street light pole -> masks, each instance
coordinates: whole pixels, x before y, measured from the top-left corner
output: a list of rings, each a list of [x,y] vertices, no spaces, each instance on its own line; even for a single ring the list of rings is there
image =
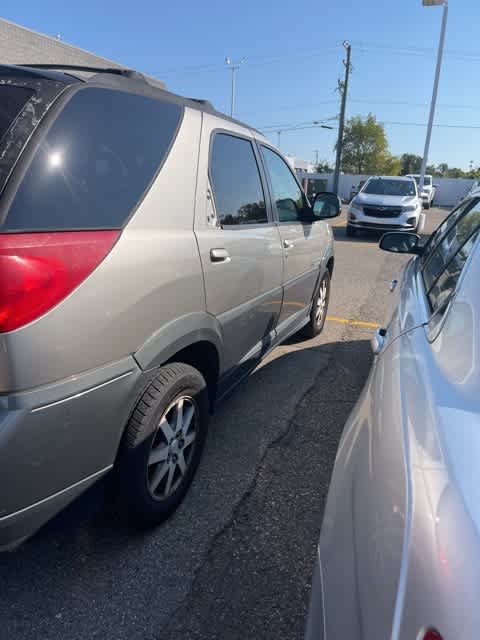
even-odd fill
[[[420,175],[419,186],[420,194],[423,192],[425,175],[431,138],[431,135],[435,112],[438,89],[440,75],[442,62],[444,45],[448,14],[448,0],[423,0],[423,6],[443,6],[443,14],[441,30],[437,58],[435,76],[431,102],[429,119],[427,129],[424,152],[422,160]]]
[[[242,58],[239,62],[235,63],[229,57],[225,57],[225,64],[230,68],[232,72],[231,89],[231,99],[230,116],[233,117],[235,112],[236,92],[236,73],[240,68],[241,65],[245,62],[245,58]]]

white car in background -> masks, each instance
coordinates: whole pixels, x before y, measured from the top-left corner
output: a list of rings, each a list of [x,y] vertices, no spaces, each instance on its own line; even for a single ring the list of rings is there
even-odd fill
[[[382,231],[397,230],[408,230],[421,232],[423,229],[425,214],[422,213],[422,201],[419,196],[416,183],[413,178],[401,177],[381,177],[377,176],[369,178],[358,194],[354,198],[349,206],[346,233],[350,236],[354,235],[357,230],[378,230]]]
[[[436,193],[437,185],[433,185],[433,176],[428,174],[424,176],[424,184],[423,189],[420,195],[423,202],[423,206],[428,209],[433,205],[433,201]],[[406,177],[414,179],[418,188],[420,183],[420,174],[408,174]]]

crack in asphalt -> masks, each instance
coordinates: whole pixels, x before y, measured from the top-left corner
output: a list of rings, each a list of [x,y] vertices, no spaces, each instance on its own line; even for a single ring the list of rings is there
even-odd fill
[[[304,426],[295,419],[302,409],[304,401],[315,389],[320,379],[328,368],[340,346],[351,332],[351,327],[346,326],[339,338],[338,345],[332,350],[328,352],[326,360],[315,376],[312,383],[299,398],[294,407],[291,416],[286,422],[286,428],[273,439],[265,448],[256,465],[255,474],[245,491],[234,507],[230,516],[212,538],[202,559],[195,569],[193,578],[187,591],[181,601],[168,618],[163,632],[170,632],[171,622],[176,620],[179,612],[186,606],[196,586],[203,569],[207,564],[218,542],[230,528],[234,526],[238,515],[245,504],[254,493],[257,486],[259,475],[270,451],[281,445],[291,437],[297,428]],[[355,404],[350,401],[343,401],[339,400],[330,404]],[[343,367],[346,371],[348,367]]]

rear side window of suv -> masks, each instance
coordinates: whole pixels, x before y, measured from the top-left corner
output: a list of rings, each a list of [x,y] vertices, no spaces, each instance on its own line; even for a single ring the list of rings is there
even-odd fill
[[[46,133],[38,146],[14,197],[2,226],[2,231],[33,231],[120,228],[141,199],[166,156],[174,138],[182,116],[182,106],[172,103],[164,102],[147,97],[108,89],[91,87],[78,90],[66,104]]]

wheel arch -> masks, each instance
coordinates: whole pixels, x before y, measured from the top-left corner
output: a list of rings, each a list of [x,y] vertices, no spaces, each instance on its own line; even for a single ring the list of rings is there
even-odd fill
[[[204,377],[207,383],[211,408],[214,408],[218,380],[222,370],[223,356],[223,338],[220,326],[216,318],[205,312],[197,312],[183,316],[165,326],[148,339],[137,351],[134,356],[141,369],[147,373],[155,370],[166,363],[175,362],[182,362],[197,368]]]

